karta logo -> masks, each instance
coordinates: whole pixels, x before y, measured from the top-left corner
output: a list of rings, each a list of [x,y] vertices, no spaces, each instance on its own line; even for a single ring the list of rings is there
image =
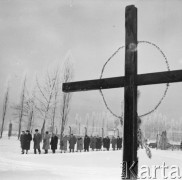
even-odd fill
[[[131,166],[129,167],[128,168],[128,163],[124,161],[121,163],[122,172],[121,177],[123,179],[130,179],[130,175],[135,179],[137,179],[137,174],[135,170],[136,167],[138,163],[138,160],[137,162],[133,162]]]
[[[181,172],[180,174],[181,170],[180,167],[176,165],[167,166],[165,162],[164,162],[160,165],[153,165],[149,167],[150,166],[144,165],[143,165],[138,168],[137,164],[139,163],[137,162],[133,162],[132,164],[127,162],[122,162],[121,165],[122,171],[121,178],[124,179],[171,179],[182,179]],[[127,165],[130,164],[130,167]]]

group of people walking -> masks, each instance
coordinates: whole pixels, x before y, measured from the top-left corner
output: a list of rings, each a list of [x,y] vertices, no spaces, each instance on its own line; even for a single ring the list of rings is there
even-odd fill
[[[119,135],[116,139],[114,136],[110,139],[108,136],[103,138],[98,136],[91,136],[85,135],[85,137],[78,136],[77,139],[72,133],[70,137],[66,135],[62,137],[62,138],[60,141],[60,145],[61,153],[64,152],[64,154],[67,150],[67,146],[69,145],[69,152],[74,152],[75,148],[77,152],[86,151],[84,152],[89,151],[90,148],[93,152],[95,150],[97,151],[102,150],[102,146],[104,151],[105,150],[109,151],[110,147],[110,145],[112,145],[112,149],[115,150],[120,150],[122,147],[122,138],[119,137]]]
[[[60,141],[60,147],[61,153],[65,153],[69,148],[69,152],[74,152],[75,150],[78,152],[85,151],[89,151],[90,148],[92,151],[97,150],[95,151],[105,150],[109,151],[111,144],[112,149],[115,150],[120,150],[122,147],[122,138],[119,137],[119,135],[116,139],[114,136],[110,139],[108,136],[103,138],[98,136],[91,136],[85,135],[84,138],[80,136],[77,137],[72,134],[70,136],[64,135],[61,136]],[[47,154],[49,149],[51,149],[53,154],[54,152],[55,154],[58,144],[58,136],[54,134],[50,135],[48,131],[46,131],[44,136],[43,139],[41,135],[38,131],[38,129],[36,129],[32,139],[32,136],[28,130],[25,133],[23,130],[20,139],[22,151],[22,154],[26,153],[27,154],[30,149],[30,144],[33,139],[34,144],[33,146],[34,150],[34,154],[36,154],[38,149],[38,153],[41,154],[41,151],[40,144],[43,140],[43,145],[42,149],[46,152],[43,153]]]
[[[26,130],[26,132],[24,131],[22,131],[22,133],[20,137],[20,141],[22,150],[22,154],[26,153],[25,152],[25,150],[27,155],[29,148],[30,150],[30,143],[32,139],[32,135],[30,134],[29,130]]]
[[[48,152],[48,151],[50,148],[50,146],[52,151],[54,154],[57,148],[58,141],[58,137],[54,134],[53,133],[51,137],[49,133],[47,130],[43,138],[42,137],[40,133],[39,134],[38,129],[36,129],[34,134],[33,137],[34,147],[33,145],[34,150],[34,154],[37,154],[37,149],[39,154],[41,154],[40,142],[41,143],[43,139],[43,145],[42,149],[44,149],[46,155]],[[27,155],[28,151],[29,149],[30,151],[30,144],[32,140],[32,135],[31,135],[29,130],[26,130],[26,132],[24,131],[22,131],[22,133],[20,137],[20,141],[22,152],[23,155],[25,152],[25,150]]]

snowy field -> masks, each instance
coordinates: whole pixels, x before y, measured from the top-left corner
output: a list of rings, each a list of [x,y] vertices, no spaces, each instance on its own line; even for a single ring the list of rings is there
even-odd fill
[[[101,151],[74,153],[61,153],[58,149],[56,154],[52,154],[49,149],[49,154],[40,154],[33,155],[33,143],[31,143],[31,149],[28,154],[21,154],[20,144],[18,140],[14,137],[9,140],[5,137],[2,139],[0,139],[0,180],[24,180],[22,179],[31,180],[42,180],[40,179],[49,180],[103,180],[121,180],[121,169],[120,165],[122,158],[122,151]],[[139,171],[142,166],[148,165],[151,170],[154,165],[163,165],[164,163],[169,166],[167,175],[171,170],[170,168],[175,165],[179,167],[181,176],[182,174],[182,151],[168,151],[152,150],[152,159],[148,159],[144,149],[138,151],[139,157]],[[161,169],[157,171],[157,179],[163,179],[163,178]],[[172,177],[167,177],[167,179],[172,179]],[[146,177],[147,172],[143,173]]]

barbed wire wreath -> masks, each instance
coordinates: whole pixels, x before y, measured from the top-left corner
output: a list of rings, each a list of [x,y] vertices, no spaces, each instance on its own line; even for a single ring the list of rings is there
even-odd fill
[[[166,83],[166,87],[162,97],[161,98],[157,104],[153,109],[146,113],[138,116],[140,118],[148,115],[154,112],[160,105],[166,96],[167,92],[169,88],[169,83]],[[138,41],[137,46],[140,42],[141,45],[143,43],[152,45],[154,47],[161,53],[165,61],[166,67],[167,65],[167,70],[170,71],[170,69],[168,61],[166,56],[162,50],[155,44],[151,42],[147,41]],[[119,116],[114,113],[113,112],[109,107],[110,106],[108,106],[103,93],[101,87],[99,90],[105,105],[107,109],[111,114],[117,118],[118,118],[122,121],[120,122],[123,123],[123,112],[121,116]],[[125,48],[125,46],[122,46],[118,48],[107,60],[103,66],[100,77],[101,80],[104,72],[104,70],[105,68],[108,63],[121,49]],[[122,102],[121,103],[122,105]]]

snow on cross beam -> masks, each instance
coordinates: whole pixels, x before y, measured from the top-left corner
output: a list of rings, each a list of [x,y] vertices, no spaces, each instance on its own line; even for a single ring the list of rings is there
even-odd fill
[[[137,75],[137,49],[135,45],[137,45],[137,9],[134,5],[126,6],[125,13],[125,76],[123,77],[110,78],[104,79],[84,81],[77,82],[63,83],[63,88],[62,88],[64,92],[71,92],[91,90],[104,89],[124,87],[124,121],[123,144],[123,170],[121,175],[123,179],[130,179],[134,180],[137,179],[138,170],[138,166],[137,164],[138,160],[137,153],[137,126],[138,128],[137,121],[137,86],[143,85],[156,84],[167,83],[178,82],[182,81],[182,70],[162,72],[146,74]]]

